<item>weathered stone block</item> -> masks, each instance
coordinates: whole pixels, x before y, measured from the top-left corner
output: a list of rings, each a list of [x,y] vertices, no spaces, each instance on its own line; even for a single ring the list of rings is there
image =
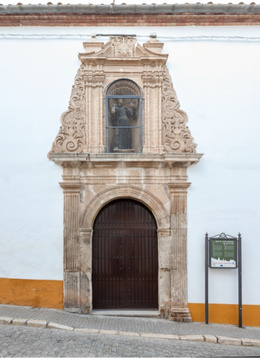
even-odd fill
[[[241,339],[237,338],[234,338],[222,336],[217,336],[218,343],[222,344],[233,345],[238,346],[242,344]]]
[[[45,327],[47,326],[47,322],[44,320],[37,320],[31,319],[27,321],[27,325],[29,326],[36,327]]]
[[[52,322],[48,323],[47,326],[49,328],[53,328],[57,329],[66,330],[72,331],[73,329],[74,328],[66,325],[64,325]]]
[[[213,335],[204,335],[205,341],[211,343],[217,343],[217,337]]]
[[[27,323],[27,319],[15,318],[12,323],[14,324],[12,325],[26,325]]]
[[[179,336],[180,340],[198,341],[203,342],[205,340],[204,337],[205,336],[199,335],[181,335]]]
[[[11,324],[13,320],[13,318],[9,317],[0,317],[0,324]]]
[[[242,345],[247,346],[251,346],[260,347],[260,340],[254,339],[246,339],[242,338],[241,341],[242,341]]]

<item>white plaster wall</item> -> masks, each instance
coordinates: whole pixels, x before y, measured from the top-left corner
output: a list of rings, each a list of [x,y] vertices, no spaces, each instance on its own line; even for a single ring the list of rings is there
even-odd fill
[[[62,192],[58,184],[61,179],[62,170],[47,159],[47,154],[59,129],[61,113],[67,109],[75,74],[79,66],[78,52],[83,52],[82,42],[94,33],[137,34],[139,42],[145,42],[151,32],[156,32],[159,38],[165,42],[164,52],[170,54],[168,63],[181,108],[187,112],[189,119],[188,125],[198,145],[197,151],[205,154],[199,164],[189,169],[189,179],[192,183],[188,200],[188,270],[189,302],[204,302],[204,236],[207,231],[211,236],[223,232],[234,236],[241,231],[243,242],[243,300],[245,304],[259,304],[260,296],[258,253],[260,249],[259,209],[260,155],[260,146],[258,138],[260,131],[260,102],[258,98],[260,78],[260,47],[256,37],[260,38],[260,27],[208,27],[144,28],[0,28],[0,76],[1,80],[0,155],[1,161],[0,184],[0,238],[1,242],[0,261],[0,277],[47,279],[62,279],[62,209]],[[210,303],[237,303],[237,270],[210,270]],[[200,36],[208,36],[207,41]]]

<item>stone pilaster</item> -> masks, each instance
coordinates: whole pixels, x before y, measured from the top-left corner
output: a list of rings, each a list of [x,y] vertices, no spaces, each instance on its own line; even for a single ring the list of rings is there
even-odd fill
[[[159,229],[158,232],[158,251],[159,281],[159,307],[160,315],[165,318],[169,317],[169,313],[171,306],[171,240],[172,242],[171,233],[171,229]]]
[[[153,71],[149,65],[147,65],[146,70],[142,75],[144,94],[145,101],[143,121],[144,140],[143,151],[145,153],[163,153],[162,136],[162,129],[161,114],[162,110],[161,105],[162,100],[161,97],[161,88],[163,80],[163,75],[161,71]],[[158,68],[160,67],[158,64]]]
[[[87,141],[86,152],[97,153],[101,153],[105,151],[105,130],[103,98],[104,84],[105,77],[103,69],[101,64],[98,69],[92,70],[94,63],[91,67],[91,70],[87,70],[84,78],[86,89],[86,133]]]
[[[188,322],[192,320],[187,306],[188,297],[187,299],[187,190],[191,183],[177,183],[175,184],[168,184],[171,196],[171,217],[172,235],[171,258],[171,306],[169,318],[175,321],[184,321]]]
[[[91,276],[92,268],[92,235],[93,229],[87,229],[81,228],[79,232],[79,239],[80,261],[80,307],[81,313],[90,313],[92,309],[92,274]]]
[[[77,183],[72,183],[65,182],[60,184],[63,189],[64,197],[64,309],[73,312],[80,312],[80,262],[79,239],[79,221],[80,189],[80,185]]]

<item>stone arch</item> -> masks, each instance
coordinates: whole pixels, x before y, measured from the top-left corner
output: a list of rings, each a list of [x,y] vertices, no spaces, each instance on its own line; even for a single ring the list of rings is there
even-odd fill
[[[162,202],[153,194],[150,191],[132,186],[125,186],[121,187],[117,187],[105,189],[98,193],[88,204],[84,212],[83,217],[82,223],[81,227],[88,229],[92,228],[96,217],[102,207],[103,207],[111,201],[122,198],[130,198],[138,201],[144,204],[151,211],[155,218],[157,225],[158,231],[166,230],[170,230],[170,216]]]

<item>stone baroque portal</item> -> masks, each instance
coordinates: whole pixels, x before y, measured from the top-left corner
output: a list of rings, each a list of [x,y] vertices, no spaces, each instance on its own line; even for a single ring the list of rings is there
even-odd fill
[[[61,115],[61,128],[47,157],[63,167],[63,180],[60,184],[64,193],[64,309],[72,312],[91,313],[93,306],[92,267],[92,243],[95,220],[98,215],[102,227],[102,221],[99,214],[110,203],[125,199],[141,203],[150,211],[156,222],[157,232],[156,246],[158,271],[158,309],[163,317],[181,321],[191,321],[187,303],[187,190],[190,184],[187,180],[187,168],[199,161],[201,154],[196,154],[196,147],[187,125],[187,115],[180,108],[166,64],[168,55],[161,53],[163,45],[155,37],[141,46],[134,37],[121,36],[112,38],[105,44],[94,38],[83,44],[86,52],[79,54],[81,65],[75,78],[68,110]],[[115,235],[113,224],[109,224],[110,236],[120,235],[121,248],[124,244],[124,235],[128,235],[122,218],[122,230],[117,226]],[[135,266],[128,263],[120,263],[118,267],[123,270]],[[140,232],[131,231],[136,238],[142,237],[142,226]],[[100,240],[106,244],[106,234],[101,233]],[[108,279],[114,280],[107,272]],[[113,299],[113,308],[117,301]],[[132,243],[130,236],[127,242]]]

